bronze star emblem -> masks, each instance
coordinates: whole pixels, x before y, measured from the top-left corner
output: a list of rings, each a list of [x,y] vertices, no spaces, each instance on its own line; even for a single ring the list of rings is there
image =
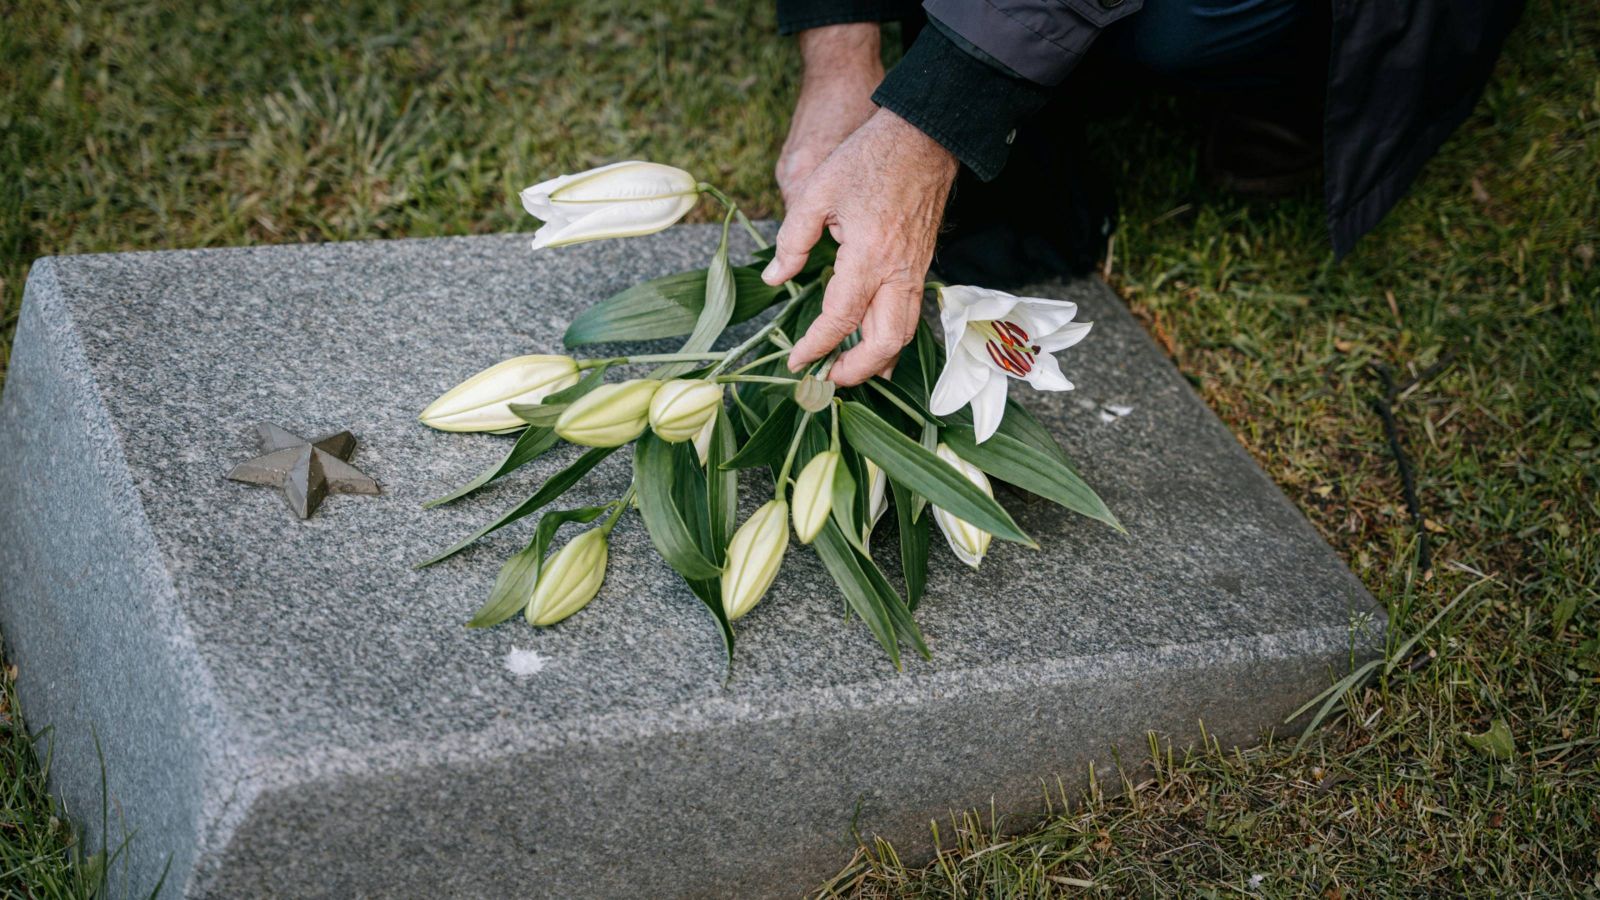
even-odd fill
[[[352,432],[343,431],[309,441],[272,423],[259,423],[256,428],[260,440],[262,455],[237,465],[227,474],[229,479],[249,483],[280,487],[291,509],[302,519],[309,517],[329,493],[379,494],[379,486],[375,481],[347,462],[355,450],[356,442]]]

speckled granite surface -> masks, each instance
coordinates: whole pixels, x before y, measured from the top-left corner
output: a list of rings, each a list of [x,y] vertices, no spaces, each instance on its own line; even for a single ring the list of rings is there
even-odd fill
[[[113,809],[133,831],[125,888],[149,890],[169,857],[168,896],[749,896],[798,894],[849,858],[853,825],[915,848],[928,843],[927,820],[969,805],[1026,815],[1042,807],[1042,782],[1073,784],[1116,743],[1137,757],[1149,729],[1189,737],[1200,719],[1225,741],[1249,741],[1349,665],[1355,621],[1382,627],[1372,600],[1098,281],[1040,290],[1077,300],[1097,329],[1064,363],[1079,391],[1027,398],[1130,530],[1127,537],[1013,494],[1008,501],[1043,552],[997,543],[980,577],[937,548],[920,620],[935,657],[896,674],[860,622],[841,622],[841,602],[811,552],[792,548],[777,588],[742,622],[734,678],[723,686],[718,639],[701,606],[654,555],[636,518],[618,527],[602,597],[560,628],[536,633],[518,620],[483,633],[462,628],[532,519],[429,571],[410,565],[521,499],[556,463],[546,461],[450,508],[419,509],[500,457],[508,438],[438,434],[415,423],[416,410],[465,375],[507,356],[553,348],[573,312],[641,278],[702,264],[715,235],[696,226],[654,237],[531,253],[523,236],[84,256],[43,260],[33,268],[0,415],[0,618],[30,728],[53,727],[55,785],[77,815],[98,818],[100,780],[92,733],[103,743]],[[310,521],[297,521],[272,491],[225,480],[229,466],[256,453],[253,424],[266,419],[305,435],[350,428],[361,442],[351,461],[382,484],[381,496],[334,495]],[[620,457],[599,468],[577,496],[602,502],[626,485]],[[1133,408],[1104,422],[1104,404]]]

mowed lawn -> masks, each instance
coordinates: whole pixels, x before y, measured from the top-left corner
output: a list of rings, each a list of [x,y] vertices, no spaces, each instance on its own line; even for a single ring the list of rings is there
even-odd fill
[[[942,853],[931,865],[873,845],[823,891],[864,896],[1231,895],[1597,895],[1600,884],[1600,136],[1600,3],[1533,0],[1481,104],[1389,219],[1340,265],[1327,252],[1316,197],[1250,205],[1205,187],[1196,171],[1197,127],[1170,102],[1153,99],[1096,128],[1097,158],[1118,181],[1124,215],[1107,276],[1200,392],[1390,611],[1393,662],[1338,696],[1318,731],[1250,749],[1131,746],[1087,795],[1053,796],[1058,813],[1046,822],[995,823],[986,814],[935,823]],[[57,253],[530,230],[513,192],[552,174],[633,156],[676,163],[777,216],[771,169],[799,66],[792,44],[774,37],[769,5],[710,1],[509,3],[21,3],[0,1],[0,353],[7,352],[31,259]],[[97,882],[95,859],[73,864],[77,839],[43,791],[43,777],[9,688],[0,699],[0,895],[88,897]],[[1415,476],[1409,499],[1395,449]]]

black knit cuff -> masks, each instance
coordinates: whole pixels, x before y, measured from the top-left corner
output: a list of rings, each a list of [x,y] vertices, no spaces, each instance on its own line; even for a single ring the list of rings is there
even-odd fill
[[[882,22],[902,20],[921,14],[920,0],[777,0],[777,21],[779,34],[791,35],[805,30],[829,25],[866,22]]]
[[[888,74],[871,99],[878,105],[904,118],[946,148],[982,180],[989,181],[997,177],[1007,159],[1018,121],[1041,108],[1049,97],[1048,88],[1003,72],[956,44],[937,27],[924,28],[904,57]]]

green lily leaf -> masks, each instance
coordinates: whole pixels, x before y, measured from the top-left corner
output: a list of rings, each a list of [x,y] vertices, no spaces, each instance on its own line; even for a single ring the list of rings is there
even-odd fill
[[[794,433],[794,420],[801,410],[786,396],[754,431],[744,445],[730,458],[720,464],[722,469],[737,469],[781,464]]]
[[[890,486],[897,518],[903,575],[906,586],[906,600],[909,609],[914,611],[922,598],[926,584],[930,536],[930,517],[913,517],[913,492],[903,485],[891,482]]]
[[[850,454],[847,447],[841,462],[836,469],[831,488],[831,518],[837,524],[848,543],[862,555],[870,557],[870,552],[862,540],[864,508],[858,505],[858,480],[853,473],[849,458]]]
[[[562,341],[568,348],[607,342],[658,340],[684,336],[692,332],[704,307],[707,291],[708,269],[698,269],[651,280],[627,289],[580,312],[568,327]],[[731,268],[735,299],[729,325],[749,320],[770,307],[783,291],[781,287],[768,286],[761,280],[759,267],[741,266]]]
[[[561,525],[571,522],[588,523],[607,511],[608,506],[596,506],[551,512],[542,517],[534,536],[525,548],[512,556],[502,567],[488,600],[473,616],[466,626],[472,628],[489,627],[504,621],[520,612],[530,600],[538,579],[550,542]]]
[[[418,568],[431,566],[459,552],[480,538],[536,511],[557,499],[617,448],[592,448],[568,466],[548,479],[530,496],[517,506],[482,528],[419,564]]]
[[[723,468],[722,461],[733,458],[736,449],[732,423],[727,408],[718,411],[706,463],[707,501],[713,558],[720,565],[736,527],[739,479],[737,468]]]
[[[634,473],[640,512],[656,550],[676,572],[687,580],[717,579],[721,573],[720,567],[703,554],[674,494],[675,464],[672,444],[663,441],[647,430],[636,442],[634,458]]]
[[[723,223],[721,241],[707,269],[703,305],[692,331],[679,348],[679,352],[687,353],[709,351],[730,322],[735,306],[735,281],[728,258],[728,234],[732,216],[731,210]],[[678,362],[657,367],[652,373],[652,377],[664,380],[692,370],[698,365],[692,362]]]
[[[1033,547],[1038,546],[1014,521],[1004,508],[948,464],[890,425],[864,405],[853,401],[842,404],[840,415],[845,435],[854,448],[877,464],[889,478],[921,493],[936,505],[997,537]]]
[[[549,427],[530,427],[522,431],[512,448],[500,463],[487,469],[465,485],[450,494],[427,501],[423,505],[425,509],[451,502],[475,491],[540,456],[558,443],[559,439]],[[557,404],[562,408],[601,384],[606,366],[597,366],[577,383],[545,398],[545,402]]]
[[[988,474],[1052,501],[1068,509],[1110,525],[1120,531],[1124,530],[1105,504],[1080,476],[1056,454],[1052,454],[1000,431],[981,444],[976,442],[975,433],[970,426],[956,425],[943,429],[942,438],[957,455],[977,466]]]

